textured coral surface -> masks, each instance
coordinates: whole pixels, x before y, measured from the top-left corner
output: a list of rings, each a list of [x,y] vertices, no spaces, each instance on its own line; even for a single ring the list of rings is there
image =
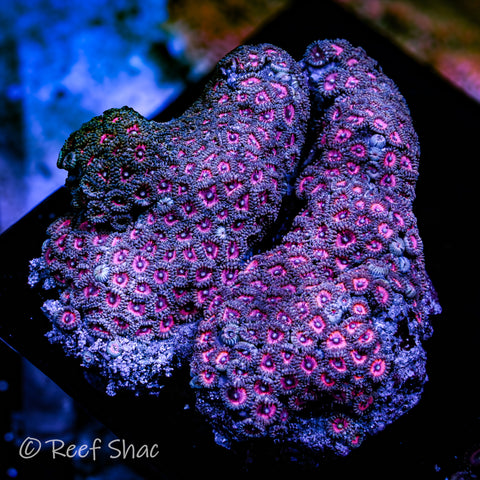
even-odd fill
[[[202,97],[179,119],[163,124],[147,121],[130,108],[112,109],[84,125],[68,139],[59,157],[59,166],[68,169],[67,185],[73,194],[73,213],[52,223],[42,257],[32,262],[31,282],[54,288],[61,296],[47,300],[44,307],[54,326],[49,338],[102,374],[110,394],[121,388],[158,390],[163,378],[185,358],[190,364],[198,410],[211,422],[218,443],[225,446],[267,437],[294,449],[344,455],[418,403],[426,378],[426,357],[422,342],[432,334],[428,317],[441,311],[425,269],[422,243],[412,209],[418,172],[419,144],[405,100],[374,60],[342,39],[312,43],[299,64],[275,46],[240,47],[220,62]]]
[[[419,154],[419,147],[406,104],[393,83],[363,51],[340,40],[316,42],[308,48],[302,63],[311,91],[313,118],[311,135],[315,138],[305,168],[297,179],[296,192],[307,204],[295,218],[291,229],[277,248],[254,257],[238,278],[237,285],[224,294],[226,300],[220,307],[210,304],[200,325],[192,364],[193,384],[197,388],[199,409],[212,420],[220,443],[268,436],[316,450],[329,450],[343,455],[360,444],[365,436],[380,430],[418,402],[426,378],[425,354],[420,342],[431,334],[427,316],[439,309],[425,271],[421,242],[412,209]]]
[[[309,102],[300,68],[287,53],[266,43],[258,47],[240,47],[220,62],[202,96],[181,118],[162,124],[148,121],[131,108],[112,109],[86,123],[66,141],[57,164],[68,171],[67,184],[73,195],[72,215],[56,220],[50,227],[42,258],[36,261],[32,281],[47,278],[47,286],[55,286],[61,297],[45,302],[45,309],[54,326],[50,339],[64,345],[66,352],[80,357],[84,365],[98,368],[109,383],[109,393],[122,386],[158,389],[157,374],[168,374],[176,359],[188,354],[198,313],[207,299],[216,297],[215,291],[222,285],[229,286],[235,282],[241,262],[254,242],[259,240],[276,217],[288,181],[298,162],[306,128]]]

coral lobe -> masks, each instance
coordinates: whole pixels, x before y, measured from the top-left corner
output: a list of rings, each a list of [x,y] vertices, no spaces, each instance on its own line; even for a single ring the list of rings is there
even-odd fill
[[[208,366],[219,377],[215,384],[203,385],[197,389],[198,406],[213,422],[218,437],[228,443],[266,436],[280,439],[285,443],[327,453],[345,454],[359,445],[366,436],[382,429],[418,401],[426,378],[425,355],[420,343],[431,334],[427,316],[439,311],[434,292],[425,271],[421,243],[412,209],[419,154],[418,144],[405,102],[394,85],[363,51],[341,40],[316,42],[308,48],[302,63],[311,93],[314,120],[311,134],[316,139],[306,166],[297,178],[296,193],[307,205],[295,218],[280,246],[252,258],[251,266],[240,273],[237,285],[224,295],[225,303],[210,310],[199,326],[210,333],[208,344],[196,345],[191,371],[196,375]],[[232,326],[226,311],[237,311],[235,322],[248,322],[248,331],[240,330],[237,343],[225,344],[221,334]],[[241,378],[215,363],[219,351],[232,362],[243,361],[246,374]],[[233,388],[243,390],[241,405],[222,393]],[[405,343],[403,325],[407,325],[410,344]],[[245,343],[253,354],[245,357]],[[254,386],[268,382],[261,392]]]
[[[42,275],[53,278],[60,293],[59,300],[49,300],[46,309],[55,326],[50,338],[65,345],[66,351],[82,357],[88,348],[95,357],[94,364],[109,383],[108,388],[112,394],[117,388],[159,388],[154,379],[171,371],[174,357],[180,359],[189,353],[195,322],[202,307],[221,285],[231,286],[235,281],[241,264],[251,245],[263,236],[267,228],[276,218],[288,179],[297,165],[305,134],[309,105],[300,68],[287,53],[266,43],[258,47],[239,47],[219,63],[202,97],[178,119],[162,124],[147,120],[130,108],[112,109],[88,122],[70,136],[60,154],[58,165],[68,171],[67,185],[72,193],[72,214],[53,223],[43,251]],[[78,320],[74,325],[55,320],[72,307],[76,309]],[[112,359],[108,347],[113,340],[121,346]]]

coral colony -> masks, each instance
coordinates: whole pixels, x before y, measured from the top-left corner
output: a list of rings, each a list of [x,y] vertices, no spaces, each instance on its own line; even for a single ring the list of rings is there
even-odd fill
[[[266,437],[303,450],[344,455],[418,403],[426,378],[426,355],[421,343],[432,334],[428,317],[441,311],[425,269],[422,246],[412,209],[419,156],[418,142],[406,103],[394,84],[362,50],[341,39],[310,44],[302,61],[296,63],[287,53],[271,45],[237,48],[220,62],[202,97],[180,118],[167,123],[151,122],[127,107],[107,111],[70,136],[60,154],[59,166],[68,170],[67,185],[73,194],[72,213],[51,224],[41,257],[32,261],[30,281],[60,293],[43,304],[53,326],[48,338],[102,376],[109,395],[121,389],[156,392],[178,364],[189,362],[199,411],[210,421],[218,443],[224,445]],[[289,194],[287,203],[299,206],[291,224],[282,226],[282,198]],[[263,237],[275,238],[268,248],[254,248]]]

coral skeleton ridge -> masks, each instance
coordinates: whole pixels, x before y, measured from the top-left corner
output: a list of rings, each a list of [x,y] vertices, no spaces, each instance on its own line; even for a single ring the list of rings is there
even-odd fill
[[[441,311],[425,268],[422,245],[412,207],[418,173],[419,145],[405,100],[374,60],[344,40],[322,40],[311,44],[298,64],[287,53],[272,45],[238,47],[219,63],[201,98],[180,118],[164,124],[148,121],[128,107],[106,111],[72,134],[61,151],[58,165],[68,170],[67,185],[72,193],[72,212],[51,224],[41,257],[32,261],[31,281],[59,292],[43,306],[54,327],[48,337],[103,378],[108,394],[121,389],[158,392],[163,379],[182,363],[190,363],[198,410],[211,422],[218,443],[225,445],[267,437],[296,448],[343,456],[417,404],[427,377],[423,341],[432,334],[428,317]],[[284,237],[270,230],[283,218],[282,201],[288,192],[300,206]],[[275,244],[253,255],[254,248],[263,237],[281,236]]]

